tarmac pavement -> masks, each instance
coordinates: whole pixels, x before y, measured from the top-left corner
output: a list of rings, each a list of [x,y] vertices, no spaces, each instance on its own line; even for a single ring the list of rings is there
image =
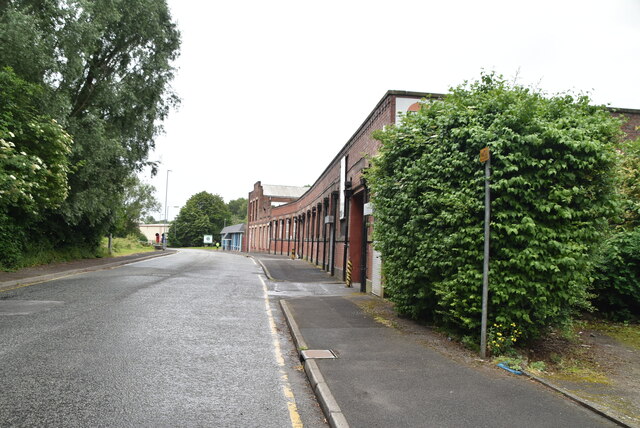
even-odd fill
[[[307,273],[306,296],[283,296],[281,303],[294,340],[304,362],[306,373],[331,426],[340,427],[589,427],[628,426],[618,419],[551,384],[543,384],[525,376],[517,376],[501,370],[480,370],[452,360],[398,330],[377,322],[353,301],[378,298],[354,292],[343,285],[341,295],[325,295],[313,292],[313,278],[319,279],[317,286],[322,287],[334,278],[305,261],[270,255],[252,254],[261,262],[268,276],[278,284],[302,281]]]

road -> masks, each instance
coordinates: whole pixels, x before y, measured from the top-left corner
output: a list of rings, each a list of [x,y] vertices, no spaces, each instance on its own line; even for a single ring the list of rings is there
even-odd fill
[[[0,426],[179,426],[250,427],[325,426],[324,418],[306,381],[277,304],[274,290],[269,290],[261,269],[250,257],[193,250],[108,270],[77,275],[0,293]]]

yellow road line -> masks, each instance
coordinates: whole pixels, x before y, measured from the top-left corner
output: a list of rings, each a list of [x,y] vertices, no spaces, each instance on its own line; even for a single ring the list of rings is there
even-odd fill
[[[263,287],[263,292],[266,310],[268,318],[274,347],[276,360],[279,367],[280,374],[284,396],[287,401],[288,410],[291,422],[292,428],[302,428],[303,424],[300,415],[299,415],[293,392],[289,383],[288,377],[284,369],[285,363],[279,341],[276,325],[270,305],[270,300],[268,294],[268,288],[262,276],[259,277]]]
[[[44,283],[73,276],[82,273],[87,273],[85,272],[76,272],[78,273],[73,273],[55,277],[53,278],[43,279],[28,283],[19,284],[14,287],[10,288],[4,288],[0,289],[0,293],[3,292],[14,290],[30,286]]]

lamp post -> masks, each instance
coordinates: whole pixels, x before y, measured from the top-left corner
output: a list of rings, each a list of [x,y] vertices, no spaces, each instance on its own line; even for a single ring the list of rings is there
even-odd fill
[[[171,170],[167,170],[166,180],[165,197],[165,214],[164,231],[164,235],[163,244],[162,246],[163,250],[166,250],[167,237],[167,233],[168,211],[167,199],[168,195],[168,184],[169,172],[171,172]]]

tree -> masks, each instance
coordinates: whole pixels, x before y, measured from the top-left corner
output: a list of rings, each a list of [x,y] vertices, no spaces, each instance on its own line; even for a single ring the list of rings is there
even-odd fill
[[[547,327],[566,322],[576,309],[588,307],[588,290],[595,263],[594,256],[606,233],[608,220],[615,212],[614,191],[616,158],[615,147],[621,134],[619,122],[604,107],[590,106],[588,97],[564,95],[549,97],[527,88],[509,85],[500,75],[484,74],[480,80],[455,87],[444,99],[425,102],[419,112],[407,115],[399,125],[376,134],[382,145],[368,176],[376,216],[375,237],[385,263],[386,289],[400,311],[414,317],[426,317],[475,337],[480,326],[483,253],[484,169],[478,160],[479,150],[488,145],[492,154],[491,203],[491,253],[489,312],[491,324],[516,325],[522,329],[524,338],[536,336]]]
[[[150,215],[148,215],[143,219],[143,223],[148,224],[153,224],[157,223],[157,221],[154,216]]]
[[[239,199],[232,200],[227,204],[230,212],[232,216],[230,224],[237,224],[246,222],[247,218],[247,206],[248,202],[246,198],[237,198]]]
[[[100,237],[111,228],[124,197],[127,178],[149,164],[155,171],[155,164],[148,161],[148,154],[170,108],[177,103],[177,98],[171,91],[169,84],[174,74],[172,63],[178,54],[179,34],[171,19],[165,0],[115,1],[78,0],[16,0],[3,3],[0,9],[0,66],[10,65],[23,80],[41,85],[47,92],[40,110],[54,117],[73,136],[74,144],[70,155],[69,194],[58,209],[48,210],[41,226],[46,230],[50,239],[61,245],[76,245],[96,246]]]
[[[18,212],[20,216],[27,214],[36,216],[43,210],[59,206],[67,198],[68,190],[69,157],[72,143],[71,138],[55,120],[39,113],[38,108],[42,95],[42,88],[37,85],[27,83],[16,76],[9,67],[0,71],[0,207]]]
[[[160,210],[160,203],[154,196],[155,190],[154,186],[141,182],[137,176],[131,175],[125,182],[125,191],[123,199],[117,212],[113,231],[114,235],[120,237],[125,237],[132,234],[137,235],[139,232],[139,224],[145,216],[152,212]]]
[[[231,215],[227,206],[219,195],[214,195],[203,191],[192,196],[181,209],[178,215],[172,224],[169,233],[171,245],[184,247],[185,246],[203,246],[203,235],[211,235],[218,236],[224,226],[225,222],[229,222]]]
[[[72,143],[71,138],[56,121],[40,113],[38,108],[42,100],[43,91],[39,85],[28,83],[19,78],[9,67],[0,71],[0,249],[0,268],[14,268],[19,261],[25,249],[27,242],[39,242],[38,233],[34,233],[35,226],[45,210],[58,208],[64,201],[68,193],[69,155]]]

